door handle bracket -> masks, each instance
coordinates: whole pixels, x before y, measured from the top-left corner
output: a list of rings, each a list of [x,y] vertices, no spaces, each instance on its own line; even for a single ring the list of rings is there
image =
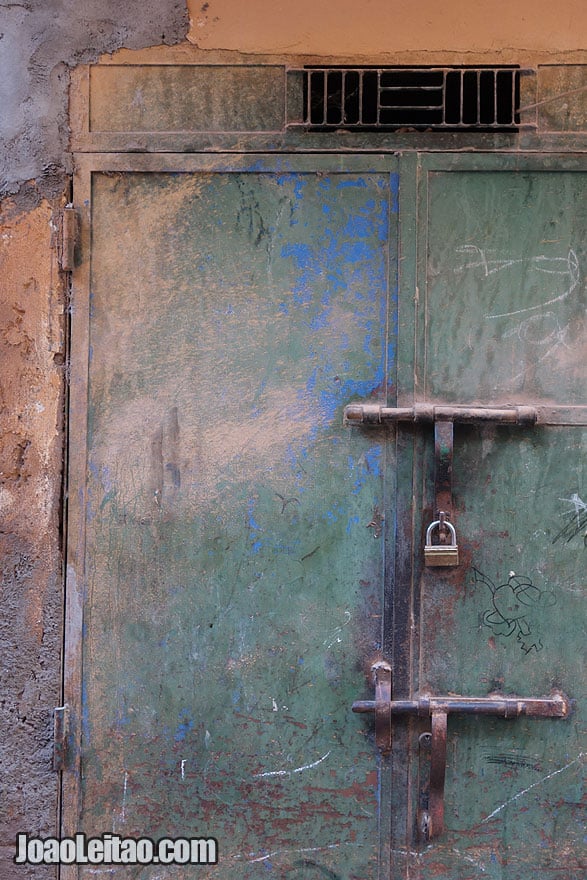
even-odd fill
[[[557,691],[545,698],[528,698],[495,694],[484,697],[469,697],[453,695],[440,696],[422,695],[410,700],[392,700],[392,668],[386,661],[379,661],[372,668],[375,685],[375,701],[357,701],[352,704],[352,711],[358,713],[375,713],[375,724],[376,744],[383,753],[390,753],[392,746],[392,727],[394,715],[408,715],[430,719],[430,770],[428,810],[420,815],[419,828],[425,828],[426,838],[438,837],[444,831],[444,793],[446,769],[448,715],[486,715],[511,719],[523,716],[538,718],[566,718],[570,713],[570,702],[565,695]]]

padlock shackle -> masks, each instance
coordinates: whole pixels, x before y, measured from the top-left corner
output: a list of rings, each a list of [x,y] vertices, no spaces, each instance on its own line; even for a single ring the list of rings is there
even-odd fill
[[[447,528],[451,534],[452,542],[451,546],[456,546],[457,543],[456,538],[456,531],[453,525],[449,521],[445,519],[441,524],[440,520],[433,521],[429,526],[426,533],[426,544],[429,545],[431,544],[431,536],[433,529],[437,527],[440,528],[441,525]]]

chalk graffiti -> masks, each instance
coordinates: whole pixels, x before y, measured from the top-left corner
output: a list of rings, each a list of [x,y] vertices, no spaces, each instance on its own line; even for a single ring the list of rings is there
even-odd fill
[[[580,268],[576,252],[571,248],[565,257],[551,257],[540,255],[535,257],[496,259],[489,258],[486,250],[474,245],[462,245],[456,249],[456,253],[465,253],[471,256],[473,260],[455,269],[456,273],[471,268],[481,268],[484,276],[486,277],[509,268],[515,265],[524,264],[528,265],[539,272],[564,278],[566,286],[563,292],[535,305],[512,311],[488,315],[484,317],[491,319],[510,317],[542,309],[555,303],[563,301],[569,297],[578,286],[580,279]]]
[[[539,652],[543,647],[541,640],[533,635],[531,617],[532,610],[550,607],[557,603],[553,593],[539,589],[525,576],[510,572],[507,583],[496,586],[489,578],[478,570],[474,569],[475,584],[482,583],[491,590],[492,606],[483,613],[483,624],[491,629],[495,635],[500,635],[508,638],[515,635],[522,651],[527,654],[533,651]]]
[[[456,248],[456,253],[465,255],[468,259],[453,270],[458,274],[470,270],[480,271],[482,278],[488,278],[512,268],[523,266],[532,274],[539,273],[547,277],[547,291],[541,294],[541,301],[518,309],[495,311],[484,316],[486,320],[508,319],[511,327],[503,332],[502,338],[516,338],[522,343],[537,347],[536,360],[529,363],[511,379],[517,381],[550,357],[561,348],[572,348],[572,334],[573,324],[561,309],[561,303],[578,294],[581,280],[581,269],[576,252],[571,247],[565,256],[548,256],[543,254],[527,257],[515,257],[501,256],[487,248],[469,244],[465,244]]]
[[[583,501],[577,493],[573,493],[570,498],[564,498],[559,500],[571,505],[572,509],[565,511],[562,515],[565,519],[565,524],[561,530],[554,536],[552,544],[562,541],[568,543],[577,536],[583,534],[583,541],[585,546],[587,546],[587,502]]]

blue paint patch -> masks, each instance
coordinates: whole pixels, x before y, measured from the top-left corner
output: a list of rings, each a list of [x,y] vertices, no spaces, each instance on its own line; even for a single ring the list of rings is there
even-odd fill
[[[364,398],[384,384],[387,356],[394,353],[394,346],[386,340],[388,270],[387,243],[389,236],[389,209],[396,196],[389,197],[390,177],[374,175],[342,179],[337,175],[316,181],[315,176],[306,176],[302,187],[297,175],[281,175],[279,185],[293,185],[300,196],[306,183],[313,182],[308,194],[319,198],[323,227],[318,218],[313,239],[302,242],[289,241],[281,246],[281,259],[292,261],[291,299],[278,306],[279,313],[291,315],[308,329],[307,363],[311,365],[306,387],[298,390],[299,402],[318,406],[320,414],[312,431],[314,437],[326,424],[337,418],[341,407],[355,397]],[[358,344],[366,355],[359,373],[366,377],[363,382],[357,375],[355,360],[344,367],[339,360],[341,351],[351,349],[356,352]],[[348,333],[342,333],[338,304],[350,311],[351,299],[361,307],[354,311],[352,342]],[[346,189],[348,193],[343,199],[340,191]],[[397,174],[392,183],[397,190]],[[343,381],[341,375],[353,376]],[[348,297],[340,296],[348,289]]]
[[[346,255],[346,259],[353,263],[369,263],[369,268],[374,264],[377,259],[377,255],[371,246],[363,241],[355,241],[348,245]]]
[[[373,476],[381,476],[382,472],[380,467],[382,454],[382,448],[379,446],[375,446],[368,449],[364,454],[367,471]]]
[[[382,450],[380,446],[374,446],[363,452],[355,466],[353,459],[349,459],[350,471],[357,471],[352,491],[352,495],[358,495],[361,491],[368,479],[382,476],[381,460],[382,456]]]
[[[106,466],[102,466],[100,479],[105,492],[109,493],[115,489],[115,485],[111,474],[109,466],[105,465]]]
[[[249,499],[248,504],[247,512],[248,512],[248,527],[254,530],[259,530],[261,529],[260,525],[256,522],[254,518],[253,513],[256,503],[255,499]]]
[[[297,243],[284,245],[281,250],[281,256],[285,258],[291,258],[299,269],[304,269],[309,267],[313,262],[313,255],[311,247],[304,243]]]
[[[383,382],[384,374],[383,362],[377,365],[373,364],[366,365],[371,371],[370,379],[362,381],[348,379],[336,388],[322,390],[319,395],[319,404],[322,417],[329,423],[334,421],[340,408],[353,399],[360,399],[370,396],[374,389]]]
[[[326,329],[329,325],[330,310],[326,310],[321,313],[315,316],[306,324],[311,330],[315,330]]]
[[[323,304],[325,300],[329,302],[332,294],[330,293],[347,289],[348,285],[339,274],[335,274],[330,272],[326,274],[326,279],[330,284],[332,289],[326,291],[322,300]]]
[[[391,203],[391,212],[398,215],[399,207],[399,174],[393,172],[389,177],[389,190],[392,198]]]
[[[351,534],[353,527],[360,523],[360,517],[355,515],[349,518],[346,529],[346,534]]]
[[[194,722],[190,717],[187,709],[183,709],[179,715],[180,719],[174,735],[174,741],[179,742],[184,741],[187,735],[194,727]]]
[[[296,199],[301,200],[304,194],[304,189],[308,182],[307,176],[297,173],[290,173],[278,175],[276,179],[279,186],[284,186],[293,184],[293,192]]]
[[[367,188],[367,182],[362,178],[340,181],[337,185],[337,189],[352,188]]]
[[[256,503],[256,499],[252,498],[248,500],[247,511],[247,521],[248,527],[251,533],[251,538],[253,542],[251,548],[253,554],[258,554],[264,544],[256,533],[263,531],[262,527],[256,522],[254,515],[254,510]]]

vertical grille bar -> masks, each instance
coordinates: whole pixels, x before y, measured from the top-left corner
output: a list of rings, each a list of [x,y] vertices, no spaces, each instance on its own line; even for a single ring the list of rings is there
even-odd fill
[[[377,125],[381,125],[381,75],[382,71],[378,69],[377,74],[377,100],[376,113]]]

